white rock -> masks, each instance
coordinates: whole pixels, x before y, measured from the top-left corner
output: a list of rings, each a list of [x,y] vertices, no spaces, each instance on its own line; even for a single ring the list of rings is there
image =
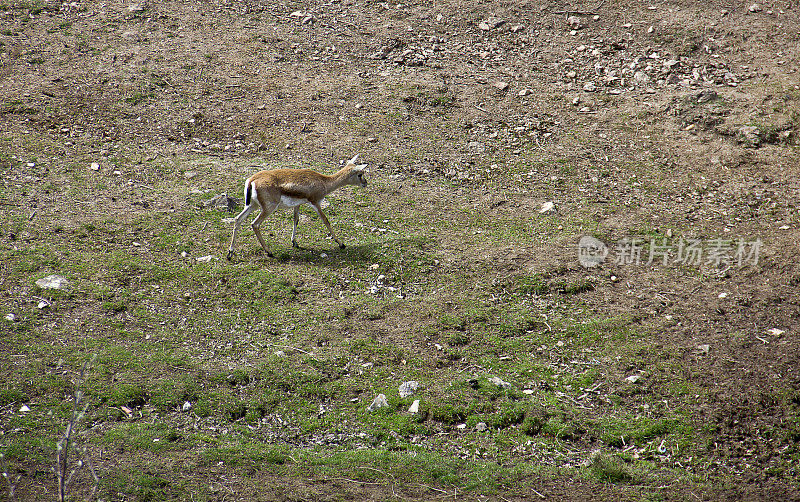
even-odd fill
[[[492,86],[501,91],[505,91],[509,86],[510,84],[506,82],[502,81],[495,81],[492,85]]]
[[[504,381],[498,377],[490,377],[489,381],[499,387],[506,389],[511,387],[512,385],[508,382]]]
[[[182,406],[182,411],[185,412],[189,411],[192,407],[191,403],[188,401],[186,401]]]
[[[20,407],[19,412],[22,413],[26,413],[31,411],[29,407],[26,405],[24,404]]]
[[[207,263],[211,261],[211,260],[215,258],[213,255],[207,255],[205,256],[196,258],[197,261],[203,263]]]
[[[583,90],[587,92],[592,92],[596,91],[597,87],[595,83],[590,81],[590,82],[585,83],[583,87]]]
[[[580,17],[572,15],[567,18],[567,22],[571,28],[571,29],[576,30],[581,28],[582,26],[582,20]]]
[[[496,28],[504,24],[505,22],[504,20],[496,17],[490,17],[481,21],[478,26],[482,31],[488,31]]]
[[[476,423],[475,430],[479,432],[483,432],[487,430],[487,426],[486,423],[482,422]]]
[[[729,293],[723,292],[718,295],[719,300],[720,299],[722,299],[727,298],[728,294]]]
[[[459,429],[463,429],[462,430],[466,428],[466,424],[461,424],[457,425],[458,430]]]
[[[710,349],[710,345],[708,344],[701,344],[696,347],[699,352],[704,355],[709,353]]]
[[[96,163],[91,163],[89,168],[92,170],[97,171],[99,170],[100,166],[99,164],[95,162]]]
[[[767,332],[771,335],[776,336],[781,336],[785,331],[778,328],[772,328]]]
[[[641,375],[632,375],[627,377],[626,376],[625,380],[630,383],[636,383],[641,379]]]
[[[415,399],[417,400],[414,400],[410,407],[409,406],[408,412],[413,414],[418,413],[419,409],[420,399]]]
[[[415,381],[408,381],[399,386],[399,394],[402,399],[411,395],[418,390],[419,386],[420,386],[419,382]]]
[[[279,350],[274,353],[274,355],[277,357],[285,357],[286,355],[284,351],[280,350]]]
[[[8,321],[14,321],[16,318],[15,314],[11,313],[10,313],[6,315],[5,318]]]
[[[748,8],[749,12],[755,13],[757,12],[761,12],[762,10],[762,8],[760,4],[756,3],[754,3]]]
[[[384,394],[379,394],[368,407],[367,411],[371,412],[380,408],[389,406]]]
[[[539,213],[542,214],[555,211],[555,206],[553,202],[549,201],[542,204]]]
[[[38,280],[34,283],[39,287],[45,289],[61,289],[65,288],[69,286],[69,281],[65,277],[57,275],[51,275]]]

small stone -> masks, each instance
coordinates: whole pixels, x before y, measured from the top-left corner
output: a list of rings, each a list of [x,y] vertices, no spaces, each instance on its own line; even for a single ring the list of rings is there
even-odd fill
[[[544,203],[543,203],[540,208],[539,213],[542,214],[553,212],[555,211],[555,206],[553,202],[549,201]]]
[[[493,29],[497,28],[505,23],[505,20],[495,17],[490,17],[481,21],[478,26],[482,31],[489,31]]]
[[[495,385],[502,388],[506,389],[511,388],[512,385],[508,382],[504,381],[498,377],[490,377],[489,381]]]
[[[632,375],[625,378],[626,381],[633,384],[637,383],[641,378],[641,375]]]
[[[515,24],[510,27],[510,31],[513,33],[517,33],[525,29],[525,25],[521,24]]]
[[[487,430],[487,426],[486,423],[482,422],[480,422],[475,425],[475,430],[478,432],[483,432]]]
[[[420,399],[415,399],[417,400],[414,400],[410,407],[409,406],[408,412],[413,414],[418,413],[419,409]]]
[[[762,10],[762,8],[760,4],[756,3],[753,4],[748,7],[749,12],[754,13],[761,12]]]
[[[696,347],[699,353],[703,355],[707,355],[709,353],[710,349],[710,345],[708,344],[701,344]]]
[[[402,384],[399,388],[399,394],[402,399],[411,395],[418,390],[419,386],[420,386],[419,382],[415,381],[407,381]]]
[[[650,79],[649,75],[642,71],[637,71],[634,75],[634,80],[640,84],[644,84],[649,83]]]
[[[98,171],[100,167],[99,163],[93,162],[95,163],[91,163],[89,167],[91,170]]]
[[[273,354],[277,357],[285,357],[286,355],[284,351],[280,350],[277,351]]]
[[[384,407],[388,407],[388,403],[384,394],[379,394],[372,402],[367,409],[368,413]]]
[[[767,332],[771,335],[778,337],[782,335],[785,331],[778,328],[772,328]]]
[[[509,85],[509,83],[501,81],[496,81],[491,85],[500,91],[504,91],[508,89]]]
[[[577,73],[575,70],[571,70],[566,73],[566,77],[569,79],[573,79],[577,77]]]
[[[719,300],[720,299],[722,299],[727,298],[728,294],[729,293],[723,292],[718,295]]]
[[[224,192],[204,202],[204,207],[209,208],[214,208],[225,209],[231,212],[235,210],[238,205],[238,200],[234,198],[227,196],[227,192]]]
[[[31,411],[29,407],[26,405],[24,404],[20,407],[19,412],[22,413],[26,413]]]
[[[192,407],[192,404],[188,401],[187,401],[183,403],[182,407],[182,411],[185,412],[189,411]]]
[[[13,322],[16,319],[15,314],[11,313],[10,313],[5,316],[5,320]]]
[[[183,175],[186,180],[190,180],[196,177],[197,177],[198,173],[195,171],[187,171],[183,173]]]
[[[57,275],[51,275],[35,281],[35,284],[39,287],[43,289],[61,289],[65,288],[69,285],[69,281],[65,277]]]
[[[718,97],[717,93],[713,90],[704,90],[697,94],[695,98],[697,103],[700,104],[712,101]]]
[[[576,30],[581,29],[583,25],[582,20],[579,16],[573,16],[575,15],[567,17],[567,22],[571,29]]]
[[[466,424],[464,423],[460,424],[459,425],[458,423],[457,428],[462,430],[466,428]]]
[[[597,87],[595,83],[590,81],[590,82],[585,83],[583,87],[583,90],[587,92],[592,92],[596,91]]]
[[[211,260],[215,258],[214,255],[207,255],[205,256],[196,258],[196,261],[203,263],[207,263],[211,261]]]

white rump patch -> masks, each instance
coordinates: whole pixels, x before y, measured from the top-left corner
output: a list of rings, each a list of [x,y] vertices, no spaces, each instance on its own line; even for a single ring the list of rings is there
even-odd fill
[[[280,207],[293,208],[299,206],[303,204],[309,203],[308,199],[302,198],[297,198],[286,195],[282,195],[280,199]]]

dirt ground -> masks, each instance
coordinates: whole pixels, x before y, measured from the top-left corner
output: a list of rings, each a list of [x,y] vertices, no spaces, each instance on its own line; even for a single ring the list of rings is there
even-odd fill
[[[800,500],[797,486],[800,430],[800,243],[800,73],[800,3],[600,0],[587,3],[544,1],[351,1],[309,2],[221,1],[6,1],[0,5],[0,154],[4,199],[0,210],[41,220],[14,236],[2,230],[3,247],[23,246],[56,226],[72,228],[89,218],[125,220],[143,212],[180,211],[188,199],[185,191],[155,195],[146,188],[165,176],[154,164],[171,167],[182,184],[192,178],[190,159],[298,165],[325,168],[357,152],[370,163],[371,175],[392,187],[382,195],[412,201],[429,227],[466,214],[483,222],[538,214],[549,200],[566,228],[536,238],[537,246],[490,241],[434,230],[442,267],[464,267],[502,286],[532,273],[571,283],[589,277],[595,286],[579,294],[583,306],[610,318],[625,316],[652,335],[651,343],[680,362],[676,370],[695,388],[694,419],[714,429],[705,465],[692,471],[699,478],[724,475],[728,483],[695,498],[727,500]],[[642,492],[616,492],[601,483],[565,477],[539,488],[555,500],[642,497]],[[695,263],[650,262],[651,238],[676,250],[680,237],[700,239],[705,255]],[[353,492],[348,483],[308,483],[308,497],[424,498],[432,493]],[[584,233],[599,237],[610,249],[604,265],[586,270],[577,260],[577,241]],[[652,354],[634,353],[609,365],[617,382],[632,374],[651,375]],[[423,321],[399,311],[387,313],[378,329],[400,345],[405,326]],[[103,186],[77,193],[62,188],[74,169],[103,173]],[[651,377],[643,388],[669,387],[671,382]],[[641,256],[625,243],[641,238]],[[693,499],[680,490],[664,499]],[[252,237],[243,237],[240,246],[253,246]]]

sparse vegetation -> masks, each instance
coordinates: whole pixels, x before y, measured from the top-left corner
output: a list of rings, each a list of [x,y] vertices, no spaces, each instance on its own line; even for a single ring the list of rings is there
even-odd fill
[[[800,420],[796,371],[797,206],[799,91],[790,83],[797,56],[766,28],[791,32],[798,24],[789,14],[740,16],[700,4],[666,14],[664,5],[602,4],[574,30],[551,11],[499,4],[330,3],[302,6],[178,2],[111,5],[11,1],[0,5],[0,66],[16,84],[0,86],[0,375],[0,498],[43,501],[63,487],[63,498],[154,500],[209,500],[229,497],[296,500],[561,499],[582,500],[797,499]],[[328,174],[357,152],[370,165],[365,190],[342,189],[329,198],[326,211],[346,248],[340,251],[311,211],[301,212],[301,250],[290,248],[291,212],[276,212],[261,227],[275,257],[266,258],[245,224],[236,262],[224,260],[233,213],[204,204],[221,191],[241,201],[242,180],[262,167],[310,167]],[[696,264],[647,259],[653,245],[681,240],[756,239],[763,241],[759,263],[714,270],[703,257]],[[602,240],[610,252],[601,267],[583,268],[576,259],[583,234]],[[620,260],[619,241],[629,237],[642,239],[640,264]],[[35,282],[55,273],[71,281],[66,290],[44,289]],[[761,142],[737,143],[741,126],[758,128]],[[400,398],[398,387],[409,380],[421,383],[414,394]],[[492,14],[507,22],[487,31],[477,24]],[[89,354],[97,353],[92,370],[77,378]],[[388,406],[367,410],[379,393]]]

